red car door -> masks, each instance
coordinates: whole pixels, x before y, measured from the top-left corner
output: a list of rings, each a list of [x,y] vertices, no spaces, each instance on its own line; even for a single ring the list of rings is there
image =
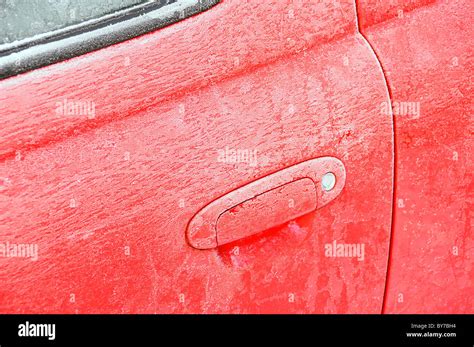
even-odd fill
[[[472,26],[474,9],[472,1],[434,1],[418,0],[381,2],[375,1],[360,1],[358,8],[361,21],[361,31],[373,46],[382,64],[391,92],[395,123],[396,173],[395,205],[391,257],[388,280],[385,313],[474,313],[474,240],[472,232],[473,164],[472,78],[473,72]]]
[[[382,309],[389,251],[393,190],[393,128],[387,84],[375,54],[358,30],[356,8],[352,2],[251,2],[224,0],[207,11],[141,36],[0,81],[0,143],[1,169],[0,232],[5,256],[0,257],[0,311],[24,313],[210,313],[215,312],[380,313]],[[37,245],[37,258],[13,256],[11,251],[21,245]],[[380,112],[382,104],[387,106],[387,113]]]

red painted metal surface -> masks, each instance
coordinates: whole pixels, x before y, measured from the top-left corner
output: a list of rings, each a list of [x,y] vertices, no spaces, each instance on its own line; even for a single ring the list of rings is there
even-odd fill
[[[359,28],[368,41],[359,33],[354,2],[255,2],[224,1],[209,11],[144,36],[0,82],[0,313],[28,313],[281,312],[290,313],[473,312],[474,278],[470,211],[472,206],[472,104],[471,100],[472,50],[465,38],[472,37],[472,5],[467,1],[452,2],[414,1],[357,1]],[[339,196],[325,206],[275,228],[273,222],[247,212],[237,219],[226,214],[221,221],[227,230],[249,236],[206,251],[195,249],[187,243],[186,228],[195,215],[212,201],[271,174],[307,160],[326,156],[338,158],[345,166],[346,182]],[[268,229],[252,235],[234,226],[242,221],[242,228]],[[263,210],[272,208],[270,199],[258,201]],[[16,253],[20,247],[31,246],[26,253]],[[390,236],[392,243],[388,270]]]
[[[302,3],[293,5],[283,2],[257,2],[239,5],[233,0],[223,2],[209,11],[144,36],[22,75],[2,82],[2,99],[9,100],[0,104],[1,123],[0,132],[0,158],[14,156],[16,151],[38,147],[128,116],[132,113],[148,109],[161,102],[178,97],[222,79],[244,73],[278,59],[334,40],[355,31],[353,3],[316,4]],[[91,117],[75,116],[61,117],[56,113],[57,102],[92,99],[95,103],[95,114]]]
[[[145,36],[1,82],[0,127],[3,181],[0,214],[2,239],[14,243],[38,245],[38,261],[16,257],[0,257],[0,312],[301,312],[381,312],[388,258],[392,197],[393,150],[391,114],[380,115],[378,104],[389,101],[383,74],[371,49],[356,30],[355,6],[350,2],[306,3],[225,1],[207,12]],[[186,241],[185,229],[192,216],[213,199],[267,175],[300,162],[323,156],[339,157],[347,171],[346,185],[340,196],[325,207],[271,230],[213,250],[195,250]],[[258,160],[255,166],[244,160],[218,160],[226,149],[256,151]],[[64,112],[64,105],[77,101],[91,101],[96,110],[79,114]],[[358,254],[337,252],[343,246],[357,246]]]
[[[398,14],[390,20],[371,27],[362,26],[361,30],[373,46],[382,64],[390,88],[395,118],[396,142],[396,197],[392,242],[392,248],[385,307],[386,313],[474,313],[474,238],[472,232],[473,177],[474,167],[472,156],[474,152],[473,129],[472,77],[474,72],[472,43],[474,3],[470,1],[455,1],[437,2],[427,6],[421,6],[427,1],[418,1],[419,8],[412,11],[404,11],[406,1],[396,1],[391,3]],[[365,16],[371,13],[385,13],[383,2],[359,1],[359,16]]]

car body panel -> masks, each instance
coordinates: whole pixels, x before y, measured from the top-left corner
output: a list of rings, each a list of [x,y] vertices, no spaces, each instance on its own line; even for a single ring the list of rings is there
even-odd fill
[[[209,313],[213,312],[272,313],[381,313],[383,303],[389,248],[393,192],[393,129],[391,112],[380,114],[380,104],[390,105],[388,91],[380,65],[370,46],[357,31],[355,7],[351,2],[305,3],[224,1],[206,12],[160,30],[89,54],[1,81],[1,159],[2,195],[0,213],[2,238],[11,243],[38,244],[38,260],[1,257],[0,311],[26,313]],[[319,210],[260,234],[211,250],[196,250],[187,243],[185,233],[188,222],[201,208],[230,191],[297,163],[329,155],[343,161],[347,175],[344,188],[336,199]],[[365,255],[357,257],[329,257],[325,246],[337,243],[365,245]],[[256,151],[256,165],[246,161],[219,160],[219,153],[228,149]],[[68,101],[90,102],[86,112],[66,112]]]
[[[474,239],[472,234],[473,182],[473,105],[472,100],[473,50],[472,39],[474,35],[472,27],[474,9],[472,1],[439,1],[404,12],[403,1],[393,1],[392,7],[402,11],[391,11],[395,15],[389,20],[373,26],[362,26],[361,31],[372,45],[382,64],[391,94],[395,118],[396,170],[395,209],[392,242],[392,248],[385,307],[385,313],[474,313]],[[358,6],[360,17],[371,13],[385,13],[383,2],[359,1]],[[401,107],[405,101],[418,103],[417,112]]]

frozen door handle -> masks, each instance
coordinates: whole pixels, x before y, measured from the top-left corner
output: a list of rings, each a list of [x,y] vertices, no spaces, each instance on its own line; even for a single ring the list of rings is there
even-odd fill
[[[317,198],[314,182],[309,178],[302,178],[273,189],[272,189],[246,201],[226,211],[219,216],[216,227],[217,233],[217,244],[222,245],[254,234],[271,227],[276,226],[308,213],[316,209]]]
[[[282,224],[320,208],[324,206],[337,197],[344,187],[346,177],[344,165],[340,160],[332,157],[322,157],[303,162],[284,169],[259,179],[235,190],[213,201],[198,212],[191,220],[186,231],[189,244],[193,247],[199,249],[211,249],[252,235]]]

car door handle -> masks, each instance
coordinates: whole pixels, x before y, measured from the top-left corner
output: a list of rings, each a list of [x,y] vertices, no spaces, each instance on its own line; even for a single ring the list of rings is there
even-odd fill
[[[344,187],[346,176],[345,167],[339,159],[332,157],[322,157],[308,160],[263,177],[228,193],[205,206],[189,222],[186,233],[188,242],[192,247],[199,249],[211,249],[256,234],[287,222],[323,207],[338,196]]]

